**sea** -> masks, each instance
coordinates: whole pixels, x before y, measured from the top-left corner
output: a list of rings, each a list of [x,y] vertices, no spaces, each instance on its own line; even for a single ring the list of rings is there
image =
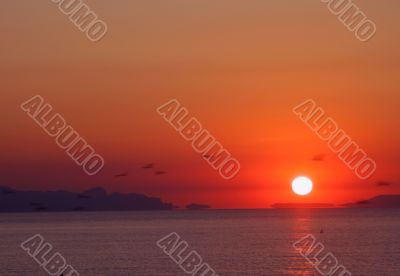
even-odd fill
[[[157,241],[173,232],[183,241],[187,242],[187,252],[195,251],[219,276],[230,275],[240,276],[277,275],[321,275],[316,266],[301,254],[292,244],[310,234],[315,238],[315,242],[323,245],[324,249],[319,258],[331,253],[341,265],[351,273],[344,275],[400,276],[400,209],[258,209],[256,210],[140,211],[112,212],[21,213],[0,213],[0,276],[23,276],[50,275],[19,245],[30,237],[39,234],[53,246],[54,252],[59,252],[72,267],[82,276],[89,275],[122,276],[127,275],[156,276],[189,275],[157,245]]]

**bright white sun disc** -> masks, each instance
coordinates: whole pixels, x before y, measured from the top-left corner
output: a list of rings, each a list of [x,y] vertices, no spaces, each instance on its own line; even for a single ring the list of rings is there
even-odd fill
[[[292,188],[293,192],[299,195],[305,195],[309,194],[312,190],[313,188],[313,184],[311,180],[307,177],[303,176],[298,176],[300,177],[296,177],[292,182]]]

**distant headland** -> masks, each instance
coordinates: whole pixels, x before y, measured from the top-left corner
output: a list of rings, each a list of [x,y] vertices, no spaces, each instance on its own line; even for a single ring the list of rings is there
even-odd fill
[[[361,200],[354,203],[349,203],[344,205],[345,207],[356,208],[400,208],[400,195],[379,195],[367,200]]]
[[[204,204],[191,203],[186,206],[186,209],[191,210],[200,210],[208,209],[212,208],[208,205]]]
[[[272,208],[400,208],[400,195],[379,195],[367,200],[360,200],[356,202],[352,203],[347,203],[342,205],[338,205],[326,203],[276,203],[271,205]]]
[[[79,193],[64,191],[19,191],[6,187],[0,187],[0,212],[33,212],[46,211],[50,212],[65,211],[101,211],[134,210],[168,210],[173,209],[173,204],[162,202],[160,198],[153,197],[149,197],[145,195],[132,193],[127,194],[119,193],[115,193],[107,194],[103,188],[95,188]]]
[[[276,203],[271,205],[272,208],[333,208],[337,207],[333,204],[325,203]]]

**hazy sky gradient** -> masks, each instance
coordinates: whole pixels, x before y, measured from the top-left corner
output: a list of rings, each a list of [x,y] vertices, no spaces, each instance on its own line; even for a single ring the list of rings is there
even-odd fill
[[[400,98],[400,39],[398,34],[400,2],[395,0],[373,1],[353,1],[377,24],[377,34],[367,43],[360,42],[330,13],[325,4],[317,0],[291,1],[242,0],[198,1],[177,0],[125,1],[85,1],[108,26],[108,34],[98,43],[91,43],[51,1],[8,0],[2,2],[0,13],[0,57],[1,109],[0,184],[22,189],[63,189],[79,191],[94,186],[103,186],[110,191],[139,192],[160,197],[181,205],[193,202],[205,202],[217,207],[265,207],[274,202],[323,202],[342,203],[387,193],[400,193],[400,146],[400,120],[398,114]],[[307,98],[312,98],[377,162],[378,170],[371,179],[362,182],[333,153],[323,162],[310,161],[315,154],[331,152],[327,146],[292,113],[292,108]],[[106,166],[99,175],[89,178],[20,108],[20,103],[39,93],[105,158]],[[228,181],[223,179],[155,112],[155,108],[173,98],[177,99],[241,162],[242,170],[235,179]],[[301,199],[291,193],[290,182],[298,174],[308,174],[315,182],[315,191],[308,197]],[[167,175],[157,176],[139,167],[154,161],[159,169],[168,171]],[[113,179],[113,174],[129,171],[128,178]],[[394,184],[376,188],[376,181],[387,181]]]

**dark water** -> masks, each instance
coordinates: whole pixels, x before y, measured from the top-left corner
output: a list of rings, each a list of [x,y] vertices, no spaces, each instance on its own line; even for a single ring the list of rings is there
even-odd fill
[[[20,243],[38,232],[82,275],[146,275],[186,275],[156,244],[157,240],[172,232],[176,232],[189,243],[189,248],[197,251],[207,263],[221,275],[321,275],[292,246],[293,242],[306,235],[311,233],[324,245],[326,250],[333,253],[341,264],[345,266],[353,275],[400,275],[400,209],[329,209],[315,210],[253,210],[130,212],[80,213],[48,213],[0,214],[0,275],[16,275],[21,276],[48,275],[29,255],[20,248]],[[320,228],[324,228],[324,233],[320,234]]]

